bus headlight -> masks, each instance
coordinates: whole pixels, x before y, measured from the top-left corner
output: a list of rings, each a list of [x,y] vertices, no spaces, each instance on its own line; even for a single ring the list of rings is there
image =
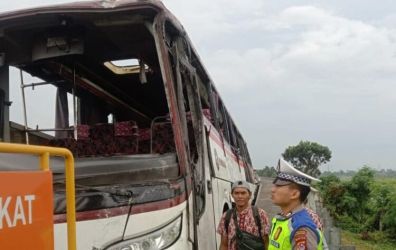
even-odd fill
[[[174,243],[179,237],[181,232],[182,227],[181,222],[182,224],[182,218],[180,215],[179,217],[163,227],[157,230],[141,236],[134,238],[125,240],[121,242],[116,243],[105,249],[109,250],[159,250],[164,249],[168,247]]]

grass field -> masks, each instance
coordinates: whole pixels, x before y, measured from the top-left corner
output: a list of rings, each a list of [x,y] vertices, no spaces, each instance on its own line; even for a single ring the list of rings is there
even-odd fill
[[[389,185],[396,188],[396,177],[375,177],[375,180],[384,184]]]
[[[395,250],[396,248],[396,242],[390,242],[383,239],[374,240],[366,241],[361,239],[359,234],[355,234],[347,231],[342,230],[341,241],[342,245],[354,245],[356,248],[356,250]]]

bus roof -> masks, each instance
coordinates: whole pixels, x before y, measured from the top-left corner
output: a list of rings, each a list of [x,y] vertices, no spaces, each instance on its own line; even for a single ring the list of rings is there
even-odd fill
[[[29,16],[44,13],[57,13],[55,12],[63,13],[68,12],[93,11],[99,11],[97,12],[113,10],[117,11],[121,9],[149,8],[158,9],[158,11],[167,11],[165,7],[160,0],[115,0],[111,1],[107,0],[102,0],[100,1],[84,1],[68,3],[41,6],[30,8],[16,10],[4,12],[0,13],[0,21],[18,18],[19,17]]]

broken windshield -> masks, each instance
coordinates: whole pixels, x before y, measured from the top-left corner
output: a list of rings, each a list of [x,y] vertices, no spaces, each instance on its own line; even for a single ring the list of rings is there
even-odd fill
[[[3,52],[7,57],[9,65],[16,67],[10,71],[11,96],[15,99],[23,99],[18,103],[24,112],[16,111],[18,104],[11,108],[12,113],[21,113],[10,117],[17,119],[11,125],[11,141],[69,148],[76,158],[97,157],[105,157],[121,155],[154,154],[175,153],[175,147],[172,125],[170,121],[169,109],[152,27],[155,13],[152,9],[135,11],[103,12],[104,13],[74,12],[66,14],[48,13],[28,19],[23,17],[12,27],[4,28],[4,37],[0,38],[0,42],[6,45],[7,50]]]

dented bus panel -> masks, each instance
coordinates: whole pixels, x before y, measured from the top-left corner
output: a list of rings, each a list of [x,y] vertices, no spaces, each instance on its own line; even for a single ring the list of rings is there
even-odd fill
[[[2,141],[68,148],[74,154],[75,166],[77,227],[77,249],[191,249],[217,249],[221,241],[215,230],[223,212],[232,206],[230,194],[231,182],[242,179],[250,182],[254,188],[258,188],[246,144],[182,26],[160,1],[125,0],[121,1],[93,1],[50,6],[0,14],[0,136]],[[61,159],[51,157],[50,163],[53,174],[53,200],[55,249],[66,249],[65,196],[65,175]],[[30,170],[35,157],[0,153],[0,171]],[[22,121],[10,121],[10,86],[20,85],[23,110]],[[51,127],[46,123],[49,118],[40,118],[41,125],[32,123],[32,111],[39,106],[31,97],[41,88],[47,88],[50,94],[39,97],[41,102],[48,100],[48,107],[37,111],[41,117],[51,113]]]

